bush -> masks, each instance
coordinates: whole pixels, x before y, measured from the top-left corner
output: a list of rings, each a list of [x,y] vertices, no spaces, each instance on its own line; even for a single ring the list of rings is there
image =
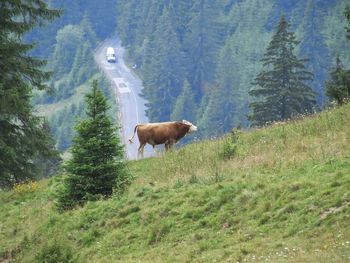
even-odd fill
[[[238,138],[239,140],[240,129],[238,128],[233,128],[229,136],[227,138],[224,144],[223,148],[219,154],[220,158],[226,160],[231,158],[236,155],[238,146],[237,147]]]
[[[38,183],[33,181],[29,181],[27,182],[19,183],[15,184],[13,189],[15,194],[19,196],[26,195],[24,194],[30,193],[34,193],[38,188]]]

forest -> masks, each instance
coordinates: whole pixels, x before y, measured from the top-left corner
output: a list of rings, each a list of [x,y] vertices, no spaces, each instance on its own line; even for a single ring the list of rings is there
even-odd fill
[[[344,34],[345,18],[342,14],[348,1],[324,1],[320,0],[294,1],[275,1],[271,0],[257,1],[252,0],[238,1],[207,1],[203,0],[185,1],[136,1],[122,1],[117,27],[124,44],[128,48],[131,59],[137,63],[144,82],[144,95],[148,100],[148,116],[153,121],[175,120],[186,118],[198,124],[203,137],[222,135],[237,125],[245,127],[251,126],[248,117],[250,110],[249,105],[254,99],[248,92],[254,88],[253,80],[262,67],[261,60],[281,16],[283,14],[290,25],[290,30],[295,33],[298,44],[295,51],[301,59],[308,59],[305,63],[306,69],[313,74],[313,79],[307,82],[316,94],[315,111],[325,108],[329,101],[325,93],[325,83],[329,76],[330,69],[335,65],[337,56],[346,67],[350,63],[349,44]]]
[[[350,179],[350,52],[350,5],[347,0],[274,1],[270,0],[163,0],[87,0],[1,0],[0,8],[0,262],[298,262],[348,262],[350,258]],[[138,137],[140,158],[135,160],[128,155],[126,144],[130,130]],[[154,154],[143,157],[143,147],[147,143],[153,146]],[[118,55],[112,64],[105,52],[112,49],[112,44]],[[122,96],[136,109],[135,115],[127,112]],[[156,123],[139,124],[140,104],[143,120]],[[126,132],[124,119],[130,122],[130,129]],[[186,135],[178,147],[172,147]]]
[[[248,93],[254,88],[254,79],[262,68],[261,60],[281,15],[285,16],[299,43],[296,47],[296,54],[302,59],[308,59],[304,66],[314,75],[308,84],[315,93],[317,103],[311,111],[319,111],[329,104],[325,89],[325,84],[338,56],[344,66],[348,66],[350,62],[349,45],[344,33],[345,18],[343,14],[347,1],[343,0],[333,1],[310,0],[306,1],[237,1],[233,0],[209,1],[129,1],[117,0],[115,1],[50,1],[51,6],[65,10],[61,17],[43,28],[38,28],[26,35],[26,40],[42,39],[32,53],[48,59],[48,67],[54,74],[50,81],[51,93],[41,92],[36,93],[33,100],[39,110],[48,117],[59,151],[65,151],[71,144],[71,140],[74,134],[73,124],[76,117],[83,116],[82,102],[79,98],[84,86],[93,76],[98,76],[107,95],[109,83],[101,76],[93,61],[93,52],[98,42],[111,35],[118,35],[127,49],[130,65],[137,65],[136,71],[142,79],[144,87],[143,95],[147,100],[147,116],[153,122],[187,119],[199,126],[198,138],[208,138],[222,135],[237,126],[248,128],[252,124],[248,117],[251,112],[249,105],[255,98]],[[63,116],[69,116],[68,120],[63,121]]]

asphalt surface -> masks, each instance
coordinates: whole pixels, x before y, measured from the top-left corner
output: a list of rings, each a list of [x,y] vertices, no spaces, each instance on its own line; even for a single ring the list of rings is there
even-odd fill
[[[133,140],[134,144],[130,144],[128,140],[133,134],[135,125],[148,122],[145,112],[145,100],[139,96],[143,87],[141,81],[134,72],[126,66],[124,58],[125,53],[125,49],[121,46],[121,42],[115,37],[106,40],[99,45],[95,52],[95,60],[98,65],[105,75],[110,81],[113,88],[117,104],[119,108],[118,116],[121,126],[121,135],[125,148],[126,158],[130,160],[137,159],[137,151],[139,144],[138,139],[136,134]],[[116,63],[109,63],[106,59],[106,53],[107,47],[113,47],[116,53],[117,61]],[[149,157],[154,155],[152,147],[148,145],[145,146],[144,157]]]

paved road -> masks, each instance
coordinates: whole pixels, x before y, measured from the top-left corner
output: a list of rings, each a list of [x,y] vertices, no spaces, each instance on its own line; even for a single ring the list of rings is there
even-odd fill
[[[121,132],[123,141],[125,145],[126,155],[127,159],[137,159],[137,149],[139,144],[136,134],[133,145],[129,143],[127,139],[132,136],[135,125],[139,123],[147,123],[148,119],[145,114],[145,100],[139,96],[142,89],[142,82],[126,65],[124,60],[125,50],[122,46],[118,38],[114,37],[106,40],[100,44],[95,53],[95,60],[106,76],[111,82],[119,110],[119,119],[122,127]],[[113,47],[116,53],[117,59],[117,63],[108,63],[106,60],[106,53],[107,47]],[[153,155],[153,149],[148,144],[145,148],[145,157],[149,157]]]

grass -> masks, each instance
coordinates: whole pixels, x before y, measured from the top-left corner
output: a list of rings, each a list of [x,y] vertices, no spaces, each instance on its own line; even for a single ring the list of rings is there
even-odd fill
[[[35,188],[18,187],[17,191],[0,192],[0,261],[29,262],[350,262],[350,103],[344,107],[324,112],[312,117],[274,125],[260,129],[242,132],[236,144],[235,153],[230,159],[224,160],[221,154],[227,142],[227,138],[198,142],[156,158],[130,162],[129,169],[136,178],[124,196],[88,203],[85,207],[61,214],[54,209],[55,194],[61,183],[62,175],[39,182]]]

